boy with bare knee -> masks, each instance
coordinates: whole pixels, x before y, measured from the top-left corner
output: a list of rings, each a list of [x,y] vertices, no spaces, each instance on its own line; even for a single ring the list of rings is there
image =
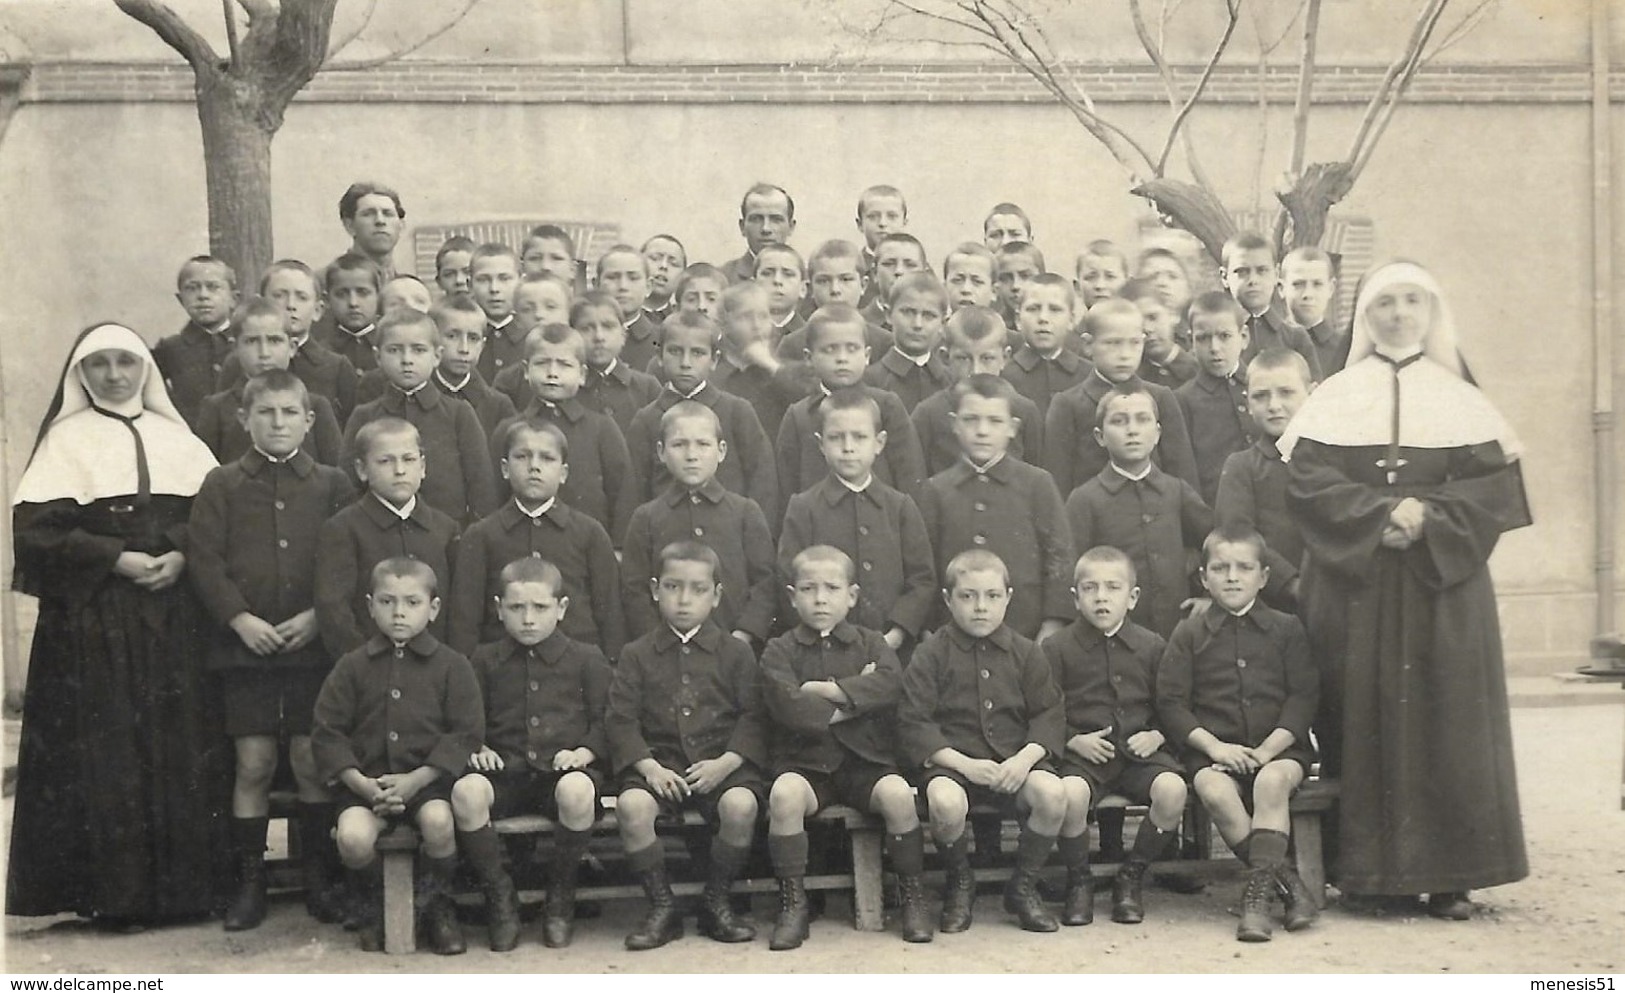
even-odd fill
[[[1040,647],[1003,624],[1013,590],[1005,563],[994,553],[979,548],[956,555],[945,568],[943,594],[952,620],[919,645],[904,675],[904,693],[898,716],[901,757],[913,768],[922,770],[931,830],[948,872],[940,929],[946,933],[965,931],[972,923],[976,881],[968,857],[967,817],[973,804],[996,807],[1003,816],[1022,819],[1015,871],[1004,893],[1004,905],[1026,931],[1053,932],[1060,926],[1037,893],[1037,875],[1054,846],[1066,812],[1065,793],[1050,760],[1060,752],[1064,714],[1062,698]]]
[[[1278,892],[1285,901],[1285,927],[1291,932],[1307,926],[1318,916],[1314,899],[1287,859],[1290,830],[1289,802],[1315,757],[1307,734],[1318,703],[1319,683],[1305,633],[1297,618],[1270,608],[1257,598],[1268,580],[1264,541],[1254,530],[1219,528],[1203,544],[1203,583],[1213,600],[1212,607],[1178,623],[1157,673],[1157,712],[1171,742],[1179,749],[1192,785],[1228,845],[1248,867],[1237,939],[1250,942],[1271,940],[1270,900]]]
[[[477,649],[471,661],[481,689],[487,719],[484,744],[469,760],[470,771],[455,782],[451,795],[459,849],[479,877],[486,899],[491,950],[510,951],[519,943],[519,904],[513,881],[502,864],[502,846],[491,819],[539,811],[556,820],[542,938],[547,947],[566,947],[572,938],[577,872],[597,816],[603,760],[609,752],[602,725],[612,670],[599,648],[564,636],[558,625],[570,606],[559,569],[546,559],[523,557],[503,567],[496,602],[505,637]]]
[[[637,875],[650,905],[642,923],[624,942],[630,951],[654,949],[682,937],[682,924],[666,872],[665,857],[654,829],[657,815],[695,808],[715,827],[700,930],[718,942],[746,942],[755,938],[755,928],[735,916],[729,898],[732,883],[744,865],[767,787],[759,770],[766,759],[766,735],[761,703],[759,666],[749,646],[718,628],[710,616],[720,602],[720,559],[710,547],[685,540],[662,548],[651,588],[662,621],[658,629],[628,644],[616,666],[605,724],[618,791],[617,818],[629,868]]]
[[[424,562],[402,557],[383,560],[372,570],[368,609],[377,631],[364,645],[340,658],[317,696],[312,741],[317,768],[324,781],[344,786],[337,823],[337,842],[341,858],[350,872],[355,910],[360,918],[360,947],[365,951],[382,951],[382,873],[374,842],[391,821],[408,816],[421,834],[424,875],[419,876],[424,921],[430,945],[437,954],[457,954],[467,951],[452,901],[456,863],[454,820],[450,800],[453,778],[462,772],[484,735],[479,686],[468,660],[426,631],[440,608],[437,576]]]
[[[834,802],[881,815],[887,823],[887,849],[899,878],[903,907],[902,935],[909,942],[929,942],[933,935],[921,887],[923,835],[912,790],[895,765],[895,707],[901,695],[901,668],[896,655],[879,632],[849,624],[846,618],[859,599],[853,559],[830,545],[813,545],[798,552],[789,565],[790,595],[800,624],[769,643],[762,656],[764,698],[773,722],[773,767],[776,772],[769,798],[769,848],[780,889],[781,905],[770,948],[780,950],[798,947],[808,938],[810,916],[804,882],[809,855],[805,819]]]

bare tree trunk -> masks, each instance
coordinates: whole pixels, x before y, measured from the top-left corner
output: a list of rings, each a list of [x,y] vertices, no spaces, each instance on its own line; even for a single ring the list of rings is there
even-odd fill
[[[214,74],[200,74],[197,89],[197,105],[204,150],[211,254],[223,259],[237,271],[241,286],[251,286],[272,259],[273,247],[271,200],[271,141],[274,134],[260,126],[256,102],[249,93],[238,92],[245,85]]]
[[[1195,236],[1217,264],[1220,260],[1224,243],[1236,232],[1236,225],[1231,215],[1214,195],[1194,184],[1163,177],[1147,181],[1129,191],[1151,202],[1166,222]]]
[[[1288,243],[1282,247],[1288,251],[1294,248],[1319,245],[1325,234],[1327,220],[1330,209],[1345,198],[1352,188],[1351,164],[1347,162],[1313,163],[1298,178],[1291,189],[1278,195],[1291,221]]]

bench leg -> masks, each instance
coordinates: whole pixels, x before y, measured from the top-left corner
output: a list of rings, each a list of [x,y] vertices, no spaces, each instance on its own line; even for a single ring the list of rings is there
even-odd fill
[[[1315,898],[1317,908],[1323,909],[1326,903],[1326,884],[1320,815],[1317,811],[1292,814],[1292,828],[1296,871]]]
[[[882,843],[880,830],[854,828],[849,832],[852,850],[854,887],[853,891],[854,927],[861,931],[884,931],[881,853]]]
[[[391,851],[383,854],[383,901],[385,949],[388,954],[408,954],[415,951],[414,863],[415,851]]]

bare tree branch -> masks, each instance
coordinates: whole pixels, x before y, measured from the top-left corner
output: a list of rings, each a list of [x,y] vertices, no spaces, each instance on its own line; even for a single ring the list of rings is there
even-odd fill
[[[177,14],[168,5],[157,0],[114,0],[117,7],[126,14],[154,31],[162,41],[176,51],[197,71],[218,71],[219,58],[208,41]]]
[[[1425,66],[1441,53],[1458,43],[1474,30],[1487,14],[1488,10],[1498,0],[1481,0],[1478,4],[1464,15],[1445,35],[1432,50],[1424,55],[1420,65]]]
[[[377,6],[377,0],[368,0],[368,4],[355,29],[342,39],[330,44],[327,56],[328,63],[334,61],[339,54],[359,37],[373,19]]]
[[[1407,90],[1420,64],[1423,51],[1449,0],[1428,0],[1427,4],[1419,14],[1406,48],[1390,67],[1363,120],[1347,159],[1350,164],[1348,182],[1352,184],[1366,165],[1378,142],[1391,120],[1398,103]]]
[[[1195,86],[1175,115],[1156,165],[1159,176],[1164,171],[1177,134],[1208,84],[1218,63],[1227,47],[1239,20],[1240,0],[1226,0],[1228,18],[1226,26]]]
[[[236,9],[232,0],[221,0],[222,10],[227,35],[229,58],[234,65],[238,62],[239,51],[238,40],[238,32],[236,20]]]
[[[1308,0],[1300,56],[1300,71],[1294,110],[1293,147],[1289,170],[1294,176],[1302,171],[1308,135],[1320,13],[1322,0]]]
[[[458,24],[481,0],[463,0],[461,7],[443,23],[433,30],[425,34],[414,43],[373,58],[330,63],[323,67],[331,71],[351,71],[375,67],[404,57],[424,47],[439,38]]]

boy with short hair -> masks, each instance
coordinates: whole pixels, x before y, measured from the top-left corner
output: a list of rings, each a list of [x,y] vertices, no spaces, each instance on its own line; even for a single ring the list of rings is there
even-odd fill
[[[238,890],[223,919],[226,931],[251,929],[262,923],[266,908],[265,846],[271,781],[278,762],[278,741],[285,732],[299,798],[297,825],[303,842],[307,909],[321,920],[337,921],[336,910],[324,893],[337,862],[328,835],[334,817],[330,799],[317,776],[310,746],[311,712],[330,658],[319,643],[314,604],[318,528],[354,498],[344,472],[316,462],[300,448],[314,419],[305,385],[283,368],[254,373],[243,389],[241,417],[252,449],[210,471],[191,506],[187,571],[203,607],[214,622],[207,663],[220,681],[224,730],[233,740],[237,763],[231,805],[231,840],[239,873]],[[263,316],[241,325],[244,334],[265,323]],[[281,333],[280,316],[272,309],[276,332]]]
[[[950,308],[956,311],[965,306],[994,307],[997,298],[995,289],[996,269],[995,256],[984,244],[973,242],[963,242],[950,251],[943,262],[943,280],[950,298]]]
[[[1271,242],[1255,232],[1240,232],[1226,241],[1221,252],[1223,285],[1244,313],[1243,329],[1249,332],[1241,362],[1248,362],[1264,348],[1287,347],[1303,355],[1317,381],[1321,378],[1318,356],[1314,346],[1303,329],[1287,323],[1273,305],[1278,279],[1275,250]]]
[[[343,424],[355,406],[358,375],[348,359],[333,352],[312,336],[311,327],[324,311],[319,283],[315,273],[303,261],[283,259],[270,264],[260,282],[259,293],[284,310],[287,332],[294,349],[288,368],[303,381],[311,392],[327,398],[332,404],[335,417]],[[247,377],[233,354],[225,359],[217,382],[219,389],[231,388]]]
[[[433,299],[427,286],[417,276],[410,274],[399,274],[386,280],[379,294],[379,308],[382,316],[387,317],[400,311],[409,310],[427,314],[432,309]]]
[[[710,382],[716,363],[720,338],[716,322],[700,314],[681,311],[666,320],[660,331],[660,363],[666,385],[654,400],[636,414],[627,432],[627,447],[632,456],[633,480],[636,503],[647,503],[666,491],[672,477],[659,443],[665,413],[681,401],[691,401],[711,409],[719,422],[722,460],[717,476],[723,488],[756,502],[759,507],[778,508],[780,499],[772,448],[754,410],[746,401],[716,388]]]
[[[1034,277],[1047,273],[1043,253],[1029,242],[1007,241],[995,251],[995,289],[998,302],[997,308],[1010,328],[1018,328],[1021,297],[1026,287]]]
[[[971,927],[976,886],[967,851],[966,820],[971,805],[996,805],[1005,816],[1023,819],[1015,870],[1004,892],[1004,906],[1028,931],[1053,932],[1059,927],[1037,892],[1037,876],[1054,845],[1066,811],[1065,793],[1050,761],[1061,753],[1064,703],[1041,649],[1004,622],[1014,596],[1006,564],[994,552],[979,548],[956,554],[945,567],[943,593],[952,621],[921,642],[905,672],[898,719],[900,753],[908,767],[923,771],[922,791],[935,840],[948,874],[939,929],[949,934]]]
[[[903,231],[908,225],[908,209],[903,193],[894,186],[881,184],[868,187],[858,197],[855,222],[864,239],[862,270],[869,282],[856,306],[865,307],[873,300],[877,291],[874,282],[876,251],[881,240],[887,235]]]
[[[1054,396],[1078,384],[1090,373],[1090,363],[1079,354],[1074,333],[1076,296],[1071,285],[1061,275],[1041,272],[1030,278],[1017,303],[1017,329],[1025,341],[1001,372],[1022,395],[1033,401],[1041,415],[1046,413]]]
[[[842,303],[820,307],[808,322],[805,354],[819,382],[819,391],[794,403],[786,413],[777,438],[778,482],[784,499],[811,486],[828,473],[816,436],[815,416],[827,393],[854,386],[869,394],[879,406],[888,441],[876,468],[877,477],[907,494],[917,490],[924,477],[923,455],[903,403],[889,391],[860,383],[871,357],[865,336],[865,322],[856,309]]]
[[[860,311],[867,321],[890,331],[889,304],[893,284],[903,276],[918,272],[930,272],[929,262],[924,247],[917,238],[904,232],[897,232],[884,236],[876,246],[872,285],[875,291],[869,306]]]
[[[326,318],[332,324],[318,335],[330,349],[348,359],[359,375],[377,367],[375,327],[380,314],[380,297],[384,284],[384,274],[372,260],[359,254],[345,253],[335,259],[321,272]]]
[[[1097,407],[1096,441],[1108,454],[1107,466],[1072,492],[1065,506],[1074,541],[1083,548],[1106,545],[1120,549],[1132,559],[1141,589],[1131,614],[1136,623],[1166,638],[1181,617],[1181,605],[1191,592],[1187,561],[1212,527],[1212,513],[1190,484],[1159,469],[1150,458],[1161,433],[1156,405],[1145,384],[1119,386],[1108,392]]]
[[[658,627],[658,618],[647,592],[660,550],[676,540],[693,539],[715,550],[722,564],[718,577],[722,595],[714,619],[722,628],[754,647],[763,643],[772,628],[775,611],[773,539],[766,517],[755,500],[729,489],[718,472],[731,450],[716,409],[693,400],[681,400],[661,410],[656,423],[659,434],[651,446],[662,467],[661,490],[633,512],[623,548],[623,604],[631,634],[638,637]]]
[[[231,321],[237,331],[233,353],[239,367],[249,379],[272,371],[287,371],[294,355],[283,311],[263,297],[254,296],[238,307]],[[197,410],[194,431],[222,464],[234,461],[252,449],[253,442],[243,417],[246,385],[245,380],[228,389],[206,396]],[[342,436],[329,399],[306,391],[305,406],[313,418],[300,444],[319,464],[330,466],[341,466]]]
[[[1193,301],[1188,315],[1198,367],[1198,376],[1175,392],[1190,431],[1198,473],[1198,490],[1210,507],[1216,497],[1220,472],[1229,455],[1252,446],[1256,427],[1248,414],[1246,372],[1243,359],[1250,337],[1240,306],[1223,293],[1211,290]]]
[[[947,293],[931,272],[912,272],[893,281],[887,299],[887,312],[893,334],[893,345],[865,370],[863,382],[895,393],[910,413],[928,396],[951,385],[954,377],[940,349],[944,319],[947,314]]]
[[[833,546],[856,562],[857,601],[851,607],[855,624],[881,633],[892,650],[900,650],[920,638],[933,609],[935,577],[930,541],[923,518],[913,499],[875,477],[874,464],[887,443],[879,406],[871,396],[845,388],[832,394],[819,408],[818,441],[830,469],[823,481],[789,498],[778,548],[779,575],[784,583],[794,586],[793,562],[802,551],[814,545]]]
[[[608,292],[618,306],[624,331],[624,342],[616,356],[636,370],[643,370],[656,356],[658,324],[643,312],[643,304],[648,294],[649,277],[648,264],[643,254],[633,246],[625,243],[612,246],[598,259],[595,286],[597,290]]]
[[[1048,472],[1009,456],[1010,443],[1020,430],[1013,413],[1015,390],[1006,380],[991,375],[973,375],[952,387],[955,436],[960,444],[961,460],[927,480],[916,497],[940,570],[962,551],[982,549],[995,553],[1005,564],[1015,595],[1007,622],[1016,633],[1040,641],[1065,625],[1072,609],[1066,592],[1075,556],[1060,494]]]
[[[859,600],[859,589],[853,560],[839,549],[819,543],[796,553],[786,573],[798,625],[769,643],[762,654],[763,694],[772,725],[773,782],[769,797],[769,849],[782,897],[770,949],[798,948],[808,937],[810,914],[804,885],[809,848],[804,819],[835,802],[885,818],[887,849],[898,878],[903,911],[902,932],[906,942],[929,942],[934,935],[922,891],[923,837],[913,790],[896,767],[896,705],[901,697],[902,670],[894,651],[876,631],[849,623],[848,616]]]
[[[746,243],[746,253],[724,266],[725,284],[742,282],[754,277],[758,254],[768,245],[786,243],[795,230],[796,221],[794,201],[785,189],[776,185],[758,181],[747,190],[740,202],[738,228]]]
[[[1135,388],[1141,385],[1155,398],[1161,434],[1152,458],[1164,471],[1195,486],[1200,481],[1181,405],[1171,390],[1141,381],[1138,375],[1144,348],[1143,320],[1137,307],[1123,299],[1108,299],[1091,308],[1083,323],[1093,342],[1094,370],[1079,383],[1054,397],[1045,420],[1043,453],[1038,463],[1051,472],[1062,492],[1069,493],[1105,468],[1109,456],[1094,439],[1097,405],[1108,392],[1119,386]]]
[[[768,303],[767,290],[752,281],[731,286],[724,293],[721,304],[721,348],[711,379],[713,386],[746,402],[755,413],[766,436],[775,440],[788,406],[811,392],[812,373],[805,362],[785,363],[774,356],[774,329]]]
[[[319,629],[330,656],[337,658],[361,646],[367,640],[369,576],[373,566],[390,557],[408,556],[429,566],[437,576],[450,577],[459,529],[456,521],[418,496],[424,473],[424,459],[417,429],[405,420],[386,416],[363,425],[354,439],[354,472],[368,492],[323,524],[318,536],[316,606]],[[443,631],[437,613],[429,622],[436,633]]]
[[[983,225],[985,247],[996,254],[1006,244],[1014,242],[1033,243],[1032,225],[1026,212],[1015,203],[1001,202],[990,209]]]
[[[529,382],[529,374],[526,360],[528,335],[537,328],[553,324],[567,324],[573,298],[569,285],[551,273],[533,273],[522,276],[514,292],[513,314],[515,322],[503,333],[501,346],[506,356],[496,363],[500,370],[492,381],[492,386],[509,397],[517,410],[523,410],[535,400],[535,394]],[[510,342],[517,333],[518,348],[510,347]]]
[[[1271,939],[1270,902],[1272,893],[1282,894],[1286,905],[1285,927],[1291,932],[1308,926],[1318,916],[1314,899],[1287,859],[1291,796],[1307,774],[1315,756],[1308,735],[1319,697],[1318,675],[1302,625],[1295,618],[1256,601],[1268,578],[1264,540],[1253,531],[1218,529],[1203,542],[1203,583],[1214,601],[1207,611],[1181,621],[1170,639],[1157,675],[1157,713],[1170,741],[1180,749],[1186,772],[1224,840],[1248,867],[1236,938],[1253,943]]]
[[[869,284],[859,247],[849,241],[834,239],[822,243],[808,261],[809,294],[815,309],[837,303],[861,308]],[[805,360],[807,330],[804,326],[779,338],[776,355],[783,361],[798,362]],[[882,355],[892,344],[891,332],[865,319],[865,337],[873,355]]]
[[[559,569],[544,558],[519,558],[501,568],[495,600],[505,636],[478,648],[471,660],[486,714],[484,739],[450,792],[459,850],[481,881],[486,901],[490,948],[501,953],[517,946],[520,934],[520,907],[515,885],[502,863],[502,844],[491,819],[540,811],[557,822],[544,911],[543,942],[549,948],[567,947],[572,939],[577,873],[597,818],[608,748],[603,722],[612,670],[597,646],[571,639],[559,628],[571,605]]]
[[[735,917],[728,895],[746,859],[767,786],[760,771],[767,759],[766,730],[760,692],[760,669],[749,646],[725,634],[709,617],[720,601],[720,561],[712,548],[693,542],[676,542],[661,549],[650,588],[662,620],[659,628],[628,645],[614,672],[605,724],[613,771],[618,778],[617,820],[629,868],[637,875],[649,902],[648,915],[626,941],[628,950],[654,949],[682,936],[682,923],[666,873],[664,854],[654,828],[657,815],[695,807],[719,830],[712,846],[700,930],[719,942],[752,941],[756,929]]]
[[[1220,528],[1257,530],[1264,537],[1269,551],[1270,580],[1263,598],[1278,610],[1297,611],[1297,579],[1305,548],[1302,532],[1286,505],[1288,473],[1276,443],[1314,386],[1308,366],[1296,352],[1280,348],[1263,351],[1248,366],[1247,406],[1259,434],[1253,446],[1229,456],[1220,475],[1213,515]]]
[[[429,503],[460,521],[473,521],[495,509],[498,502],[493,479],[483,456],[486,445],[484,432],[472,407],[449,397],[430,384],[430,376],[439,367],[442,348],[439,329],[429,316],[410,311],[385,319],[377,331],[379,366],[388,385],[384,395],[355,409],[346,425],[345,450],[350,459],[355,455],[355,436],[362,426],[383,416],[404,419],[418,428],[426,463],[422,494]]]
[[[986,307],[966,304],[960,307],[946,323],[945,336],[947,362],[956,381],[978,374],[1000,375],[1010,356],[1005,327],[997,313]],[[923,400],[913,411],[912,421],[920,439],[928,477],[944,470],[960,459],[960,446],[954,431],[952,386],[948,386]],[[1010,447],[1010,454],[1031,463],[1042,453],[1043,417],[1030,399],[1016,392],[1012,398],[1012,413],[1020,422],[1020,428]]]
[[[437,251],[435,259],[435,282],[443,294],[448,296],[460,293],[468,293],[472,290],[471,269],[472,256],[478,245],[471,239],[462,235],[452,235],[446,239]]]
[[[1084,310],[1103,300],[1118,294],[1121,288],[1128,278],[1128,265],[1126,255],[1114,242],[1106,239],[1098,239],[1090,242],[1077,259],[1075,269],[1075,285]]]
[[[1058,844],[1067,870],[1067,897],[1061,923],[1082,926],[1093,921],[1093,895],[1088,863],[1088,813],[1101,797],[1113,792],[1150,807],[1137,832],[1133,848],[1114,878],[1112,920],[1129,925],[1143,921],[1141,882],[1146,869],[1176,840],[1188,793],[1180,766],[1165,748],[1166,738],[1156,723],[1154,707],[1157,668],[1165,647],[1164,639],[1127,618],[1139,595],[1134,564],[1122,550],[1102,545],[1090,548],[1077,560],[1073,586],[1079,619],[1042,645],[1065,700],[1065,751],[1058,765],[1068,805]]]
[[[774,330],[775,343],[804,326],[805,322],[798,309],[802,305],[807,290],[806,267],[799,252],[786,245],[771,245],[764,248],[757,254],[756,267],[752,280],[768,290],[769,309]]]
[[[676,309],[680,312],[685,311],[699,314],[706,317],[713,317],[717,312],[722,294],[730,284],[730,278],[724,270],[707,263],[692,263],[685,269],[674,292],[677,302]]]
[[[501,593],[501,570],[518,558],[546,559],[558,569],[564,580],[558,591],[573,604],[562,620],[562,631],[573,639],[598,646],[611,659],[618,657],[628,635],[619,597],[619,572],[612,541],[600,522],[566,503],[560,488],[569,474],[571,452],[564,433],[555,422],[519,417],[506,423],[495,440],[502,453],[500,470],[511,495],[502,506],[467,529],[459,543],[456,565],[457,584],[451,592],[446,641],[459,650],[471,655],[479,645],[502,639],[503,617],[494,606]]]
[[[522,244],[519,256],[522,276],[539,275],[550,275],[573,289],[578,285],[577,251],[573,238],[561,227],[551,224],[542,224],[531,228]]]
[[[233,346],[231,315],[237,301],[236,273],[227,263],[208,255],[196,255],[184,262],[176,277],[176,298],[188,316],[187,324],[177,333],[161,339],[152,349],[153,357],[175,407],[189,426],[196,428],[199,408],[204,399],[217,390],[217,381]]]
[[[571,304],[569,315],[569,325],[581,333],[585,349],[586,380],[579,395],[583,404],[610,416],[625,434],[638,411],[658,397],[661,391],[661,382],[634,363],[637,357],[628,358],[629,327],[623,321],[621,307],[610,293],[597,289],[586,292]],[[647,311],[640,311],[639,323],[651,321]]]
[[[1288,311],[1296,323],[1303,327],[1314,348],[1322,378],[1340,372],[1347,363],[1351,337],[1328,320],[1328,311],[1338,292],[1336,266],[1332,256],[1319,247],[1305,246],[1291,250],[1282,260],[1279,289]]]
[[[478,357],[476,368],[485,380],[495,386],[497,375],[511,364],[521,361],[524,337],[528,330],[515,316],[515,299],[520,276],[520,260],[512,248],[502,243],[488,242],[478,246],[471,255],[470,264],[471,293],[486,315],[486,345]]]
[[[1149,279],[1133,278],[1124,283],[1116,295],[1134,304],[1140,311],[1144,338],[1143,353],[1138,375],[1146,382],[1174,390],[1195,378],[1198,368],[1196,358],[1176,341],[1176,332],[1182,318],[1165,304],[1153,283]]]
[[[598,521],[618,545],[636,502],[632,462],[620,430],[611,417],[587,407],[578,396],[585,379],[585,345],[581,334],[568,325],[554,323],[536,327],[525,337],[524,370],[534,398],[516,417],[555,423],[566,438],[572,463],[559,492],[564,503]],[[490,458],[495,471],[500,476],[509,421],[503,422],[492,435]]]
[[[455,886],[456,852],[453,815],[449,801],[453,777],[459,776],[484,735],[479,685],[466,658],[438,641],[428,630],[440,607],[437,576],[427,562],[394,556],[369,569],[367,603],[374,634],[362,645],[339,658],[316,698],[312,742],[317,769],[325,782],[342,785],[336,833],[338,849],[351,878],[354,907],[360,918],[360,946],[364,952],[383,950],[381,864],[374,847],[378,837],[395,818],[409,817],[422,837],[424,918],[430,946],[438,954],[459,954],[467,950],[452,900]]]
[[[675,289],[677,280],[688,264],[686,250],[681,241],[674,236],[664,233],[651,236],[640,248],[648,267],[649,292],[642,306],[644,312],[657,326],[676,308]]]
[[[432,385],[448,397],[465,401],[474,411],[482,429],[487,435],[499,424],[516,413],[512,400],[491,387],[478,372],[478,361],[485,344],[486,320],[484,311],[468,292],[457,292],[446,296],[431,308],[429,313],[440,335],[441,355],[439,364],[430,377]]]

